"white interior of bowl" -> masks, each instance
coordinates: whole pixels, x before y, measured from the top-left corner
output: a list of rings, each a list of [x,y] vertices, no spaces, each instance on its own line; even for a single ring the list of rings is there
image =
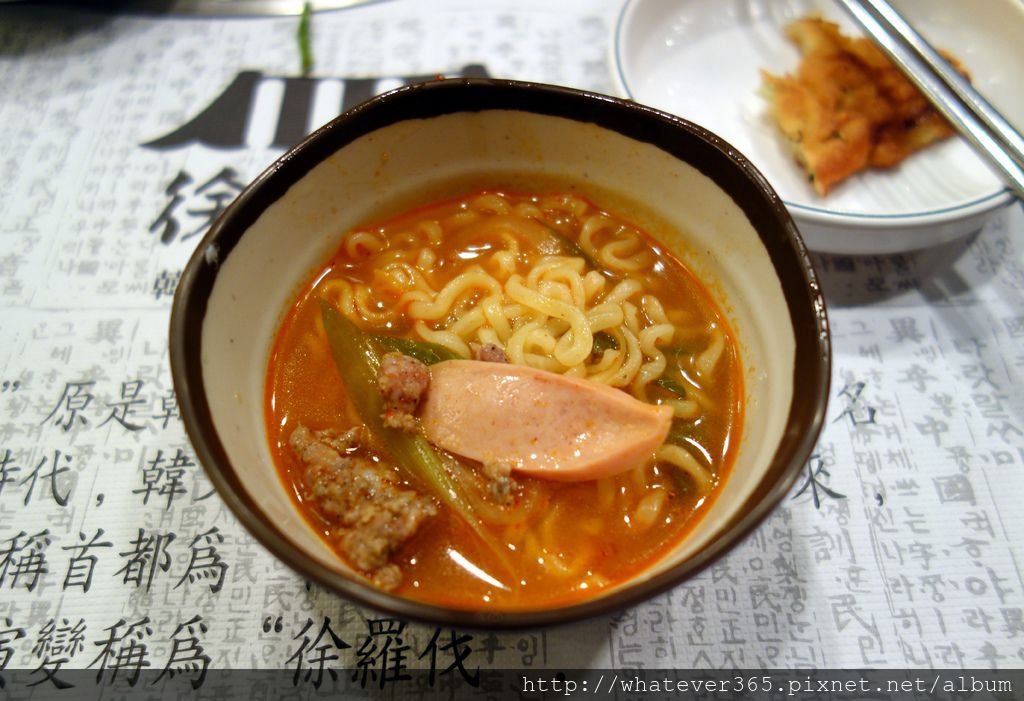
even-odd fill
[[[260,216],[224,262],[217,277],[202,330],[203,375],[214,423],[229,457],[255,501],[296,546],[339,572],[346,569],[299,516],[272,463],[263,422],[264,385],[270,346],[276,327],[297,289],[332,252],[346,230],[425,200],[488,187],[547,188],[572,185],[601,205],[640,224],[684,260],[711,289],[739,337],[745,374],[746,416],[736,466],[721,495],[688,539],[651,571],[648,576],[692,555],[717,532],[758,484],[785,428],[792,395],[794,344],[792,326],[779,281],[751,223],[728,195],[700,172],[663,151],[591,124],[524,112],[486,111],[397,123],[353,142],[321,163]]]

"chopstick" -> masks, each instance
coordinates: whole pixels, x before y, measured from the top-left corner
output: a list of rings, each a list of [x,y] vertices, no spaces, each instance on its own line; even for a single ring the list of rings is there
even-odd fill
[[[998,173],[1018,198],[1024,200],[1024,137],[965,79],[885,0],[836,0],[875,41],[894,63],[951,124]]]

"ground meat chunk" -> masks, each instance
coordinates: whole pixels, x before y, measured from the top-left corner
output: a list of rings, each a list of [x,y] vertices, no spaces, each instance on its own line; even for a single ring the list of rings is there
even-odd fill
[[[325,444],[341,454],[349,454],[358,450],[363,444],[365,431],[365,427],[360,425],[341,433],[333,430],[324,430],[316,432],[314,435],[317,441]]]
[[[372,461],[356,452],[361,432],[336,433],[327,431],[314,432],[300,424],[291,435],[290,444],[305,465],[304,478],[309,497],[328,521],[334,525],[333,537],[348,561],[382,589],[393,589],[401,583],[401,571],[388,559],[406,542],[413,537],[424,520],[437,513],[437,508],[429,498],[398,485],[388,468]]]
[[[483,465],[483,473],[487,480],[488,493],[498,504],[507,506],[512,503],[519,486],[511,475],[512,465],[508,461],[498,460],[499,461],[488,462]]]
[[[507,363],[508,359],[504,350],[499,344],[489,342],[484,344],[471,343],[470,348],[474,359],[482,361],[491,362]]]
[[[301,424],[291,435],[289,443],[300,459],[309,467],[316,465],[329,466],[335,469],[343,469],[351,464],[352,459],[348,454],[358,447],[358,441],[357,437],[362,431],[361,426],[345,433],[327,430],[314,432]]]
[[[413,415],[429,385],[430,377],[429,370],[425,364],[416,359],[397,352],[391,352],[383,356],[378,377],[378,386],[384,401],[384,411],[383,416],[385,425],[406,430],[416,430],[416,425]]]

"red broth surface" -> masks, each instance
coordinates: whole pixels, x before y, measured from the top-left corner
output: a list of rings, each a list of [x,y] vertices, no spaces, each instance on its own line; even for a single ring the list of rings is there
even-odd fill
[[[331,304],[366,333],[437,344],[465,358],[483,343],[502,347],[510,361],[610,384],[646,402],[671,404],[675,417],[666,444],[646,460],[611,478],[564,483],[513,475],[514,490],[507,503],[493,498],[483,466],[449,455],[441,456],[479,521],[475,528],[446,505],[415,472],[395,461],[385,440],[367,435],[358,451],[399,486],[427,496],[439,510],[388,555],[401,580],[386,585],[400,595],[452,608],[507,610],[553,607],[594,597],[651,565],[683,539],[708,506],[729,473],[742,420],[742,373],[732,332],[701,282],[653,239],[627,221],[572,193],[483,192],[422,206],[385,222],[348,232],[336,254],[305,284],[279,327],[268,369],[265,413],[271,446],[282,480],[312,527],[346,560],[341,541],[346,531],[312,494],[305,465],[288,441],[297,426],[343,431],[363,423],[336,366],[322,322],[321,299]]]

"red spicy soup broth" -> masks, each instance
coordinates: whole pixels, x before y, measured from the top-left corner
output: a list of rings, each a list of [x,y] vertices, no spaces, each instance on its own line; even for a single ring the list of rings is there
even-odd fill
[[[396,594],[451,608],[509,610],[554,607],[591,598],[646,569],[680,542],[700,517],[729,473],[742,420],[742,374],[732,332],[701,281],[646,233],[576,194],[484,191],[419,207],[382,223],[348,232],[336,254],[305,285],[279,327],[268,368],[265,413],[271,448],[282,479],[304,517],[339,554],[337,524],[318,505],[304,479],[306,467],[288,443],[297,425],[342,430],[361,424],[333,360],[321,318],[320,299],[335,305],[362,329],[377,334],[442,343],[466,353],[474,340],[495,342],[509,350],[509,360],[612,384],[648,403],[670,403],[676,413],[667,443],[651,459],[613,477],[567,484],[517,476],[513,503],[505,505],[490,500],[479,465],[456,459],[453,475],[464,488],[488,533],[489,545],[459,516],[435,499],[440,510],[390,557],[402,574]],[[566,325],[509,297],[508,290],[522,288],[570,305],[605,324],[619,306],[624,321],[593,333],[593,346],[582,362],[568,367],[552,356]],[[371,437],[362,451],[403,487],[429,494],[429,487],[393,462],[384,443]],[[544,330],[523,341],[524,326],[532,322]],[[505,311],[499,316],[480,313],[487,301]]]

